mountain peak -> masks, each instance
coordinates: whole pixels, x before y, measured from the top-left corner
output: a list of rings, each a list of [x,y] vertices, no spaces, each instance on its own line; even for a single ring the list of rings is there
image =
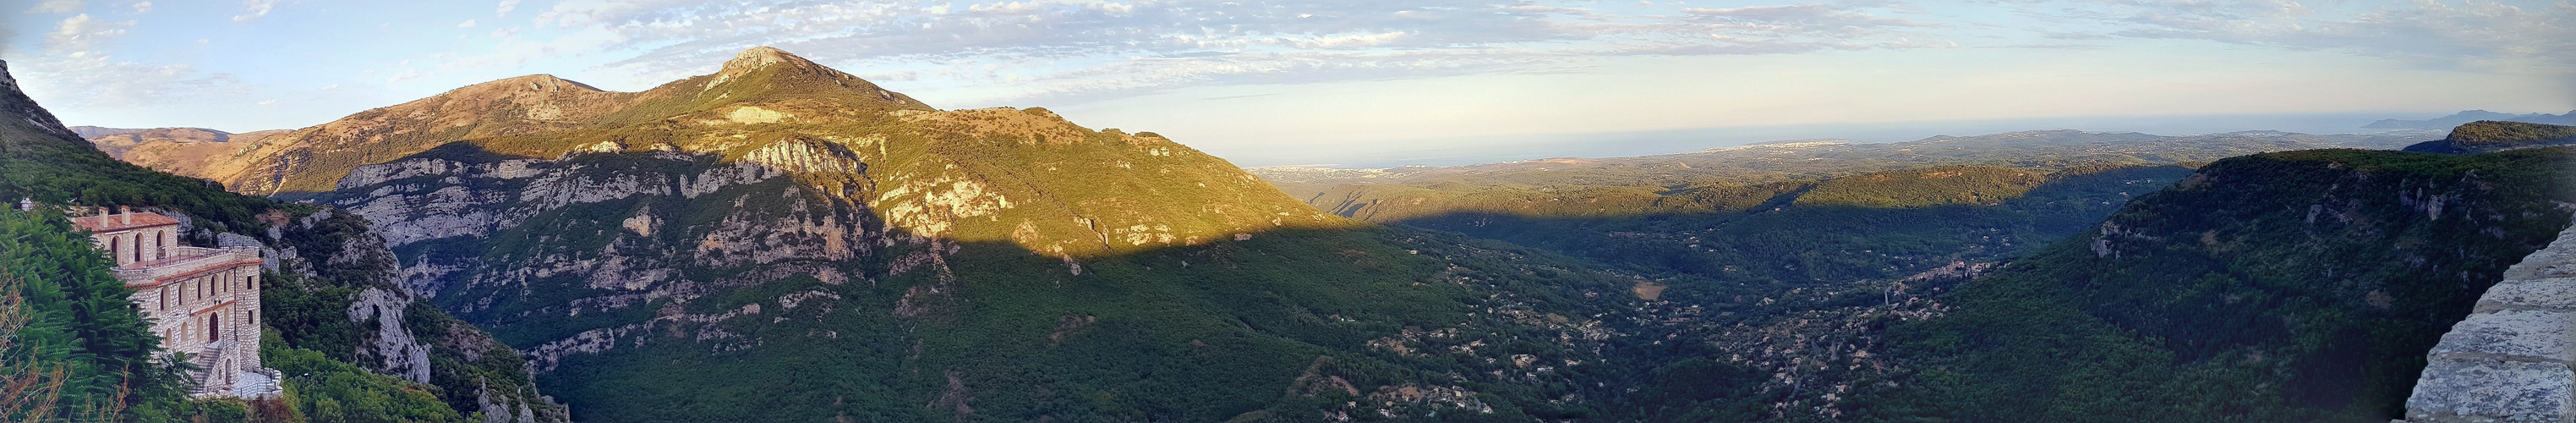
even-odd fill
[[[563,91],[568,90],[590,92],[605,92],[603,90],[575,81],[560,78],[550,74],[537,74],[503,79],[474,85],[468,87],[487,87],[511,89],[524,89],[528,91]]]
[[[737,73],[762,68],[781,63],[808,67],[820,67],[811,61],[774,47],[764,46],[758,46],[744,51],[725,63],[724,68],[725,73]]]

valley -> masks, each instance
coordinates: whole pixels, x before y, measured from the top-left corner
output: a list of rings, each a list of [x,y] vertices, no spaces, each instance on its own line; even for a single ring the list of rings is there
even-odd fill
[[[18,234],[71,234],[46,221],[117,205],[180,217],[189,243],[261,247],[269,352],[291,399],[245,401],[159,399],[144,408],[156,417],[223,416],[222,406],[321,421],[2097,421],[2384,421],[2400,415],[2429,349],[2520,258],[2550,244],[2576,215],[2576,153],[2568,126],[2479,120],[2448,130],[2319,135],[2263,131],[2178,136],[2061,130],[1939,137],[1890,144],[1807,139],[1655,156],[1551,159],[1454,167],[1244,169],[1154,132],[1087,128],[1043,107],[946,110],[774,47],[742,50],[712,72],[625,93],[541,74],[482,83],[300,129],[233,134],[203,128],[67,128],[12,87],[1,96],[1,197],[30,199]],[[49,283],[74,271],[27,271]]]

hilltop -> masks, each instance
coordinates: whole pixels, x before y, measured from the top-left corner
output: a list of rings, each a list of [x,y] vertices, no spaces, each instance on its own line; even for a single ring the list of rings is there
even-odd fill
[[[2383,119],[2362,127],[2368,129],[2397,129],[2440,130],[2480,121],[2504,121],[2530,123],[2564,125],[2576,125],[2576,111],[2555,115],[2542,113],[2514,114],[2495,112],[2484,110],[2467,110],[2443,117],[2426,120],[2413,120]]]
[[[254,144],[268,137],[285,134],[287,130],[267,130],[236,134],[205,128],[172,128],[126,129],[79,126],[73,128],[74,132],[82,134],[93,146],[115,158],[149,168],[180,175],[203,175],[208,168],[233,159],[235,151],[243,146]]]
[[[2406,151],[2454,154],[2489,152],[2526,148],[2576,144],[2576,126],[2570,126],[2501,121],[2478,121],[2457,126],[2446,138],[2407,146]]]

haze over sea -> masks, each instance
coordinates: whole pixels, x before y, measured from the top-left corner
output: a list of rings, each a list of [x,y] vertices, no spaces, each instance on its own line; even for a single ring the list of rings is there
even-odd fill
[[[1410,166],[1448,166],[1567,157],[1618,157],[1677,153],[1788,140],[1828,139],[1856,143],[1903,142],[1943,135],[1966,136],[2018,131],[2064,129],[2103,132],[2139,132],[2160,135],[2184,135],[2264,130],[2318,134],[2384,132],[2360,127],[2378,119],[2426,119],[2451,113],[2427,111],[2367,112],[2246,115],[2096,116],[1920,122],[1840,123],[1727,127],[1648,131],[1539,134],[1442,138],[1318,149],[1268,145],[1238,145],[1199,147],[1220,157],[1258,157],[1250,160],[1236,159],[1238,166],[1291,166],[1346,168],[1376,168]],[[1473,137],[1480,148],[1462,149],[1454,147]]]

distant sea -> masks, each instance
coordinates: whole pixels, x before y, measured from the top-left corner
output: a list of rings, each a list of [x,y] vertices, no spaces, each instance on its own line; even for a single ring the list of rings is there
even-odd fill
[[[2382,112],[2308,114],[2175,116],[2114,116],[1922,122],[1816,124],[1703,128],[1653,131],[1537,134],[1398,140],[1370,143],[1365,148],[1261,147],[1240,147],[1208,151],[1242,166],[1324,165],[1335,168],[1379,168],[1415,165],[1448,166],[1566,157],[1619,157],[1678,153],[1783,140],[1835,139],[1866,143],[1912,141],[1941,135],[1966,136],[2019,131],[2068,129],[2101,132],[2138,132],[2159,135],[2185,135],[2263,130],[2319,134],[2380,132],[2360,127],[2381,119],[2428,119],[2443,116],[2452,112],[2396,111]]]

